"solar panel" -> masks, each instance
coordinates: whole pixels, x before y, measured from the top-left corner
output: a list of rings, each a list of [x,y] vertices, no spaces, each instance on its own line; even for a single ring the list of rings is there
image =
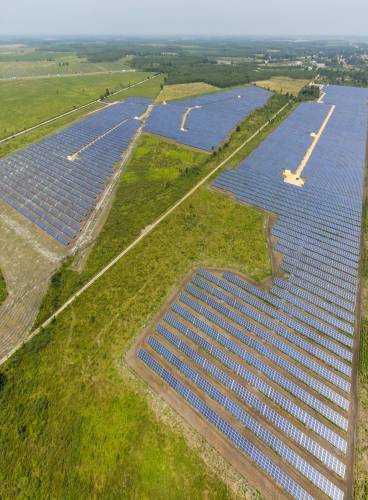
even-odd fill
[[[150,101],[146,99],[129,98],[124,102],[110,106],[53,135],[46,138],[0,161],[0,186],[1,198],[51,236],[64,245],[70,244],[78,235],[84,222],[95,206],[113,172],[114,166],[128,147],[129,143],[141,123],[133,118],[144,113]],[[69,158],[77,153],[72,162]]]
[[[286,435],[303,447],[330,469],[336,472],[340,477],[344,477],[345,473],[345,465],[339,460],[307,435],[301,431],[285,418],[247,390],[244,386],[240,385],[237,381],[196,351],[186,344],[164,327],[159,326],[158,331],[164,338],[183,353],[198,366],[240,398],[244,402],[277,427]],[[158,342],[152,337],[148,340],[148,344],[154,347]]]
[[[243,452],[263,470],[269,476],[277,482],[287,492],[296,498],[306,500],[312,500],[312,497],[281,469],[277,466],[265,455],[225,420],[222,418],[201,399],[180,382],[161,366],[144,350],[140,350],[138,355],[141,360],[164,380],[207,420],[229,439],[233,442],[235,446]]]

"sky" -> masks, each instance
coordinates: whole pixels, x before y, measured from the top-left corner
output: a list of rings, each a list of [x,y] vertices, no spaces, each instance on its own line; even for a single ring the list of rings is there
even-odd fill
[[[0,0],[0,36],[9,35],[191,35],[343,35],[368,36],[368,0],[362,0],[124,0]]]

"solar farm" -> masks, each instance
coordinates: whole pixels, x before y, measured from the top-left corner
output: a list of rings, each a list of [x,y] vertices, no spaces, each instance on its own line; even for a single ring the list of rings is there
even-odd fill
[[[168,103],[155,106],[145,126],[145,131],[150,133],[165,136],[182,144],[207,151],[211,151],[225,141],[230,133],[240,121],[245,119],[249,114],[265,104],[272,94],[266,90],[252,86],[247,86],[232,90],[219,92],[203,96]]]
[[[128,98],[126,101],[110,105],[75,124],[22,150],[11,155],[0,161],[0,198],[24,216],[54,240],[66,247],[71,247],[78,238],[85,224],[93,212],[114,173],[114,168],[128,148],[141,123],[140,117],[144,114],[150,101],[144,98]]]
[[[194,269],[153,321],[141,334],[127,356],[128,364],[201,433],[239,472],[252,481],[266,498],[333,499],[351,498],[356,405],[355,401],[358,339],[362,217],[365,177],[368,89],[326,86],[319,102],[303,103],[237,168],[224,171],[212,183],[210,188],[273,215],[269,241],[274,259],[273,277],[259,285],[237,272],[223,269]],[[157,108],[147,130],[164,133],[158,122],[173,109],[172,128],[166,134],[184,143],[208,149],[223,136],[226,127],[219,126],[215,134],[203,128],[191,137],[175,129],[184,108],[174,104]],[[267,99],[267,93],[256,94],[254,104]]]

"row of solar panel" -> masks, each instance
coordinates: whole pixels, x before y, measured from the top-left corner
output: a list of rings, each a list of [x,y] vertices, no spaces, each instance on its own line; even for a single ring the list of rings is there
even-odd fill
[[[316,211],[311,213],[308,212],[296,205],[288,204],[286,197],[281,198],[280,194],[278,199],[274,194],[267,193],[265,185],[257,192],[253,185],[251,187],[242,185],[242,175],[239,170],[236,174],[231,172],[225,177],[220,177],[214,181],[214,185],[221,188],[234,193],[239,199],[247,202],[251,202],[261,208],[266,208],[273,212],[280,214],[289,213],[291,218],[298,219],[316,224],[316,225],[325,227],[327,231],[345,235],[350,238],[358,239],[360,235],[360,229],[354,225],[349,227],[347,224],[342,224],[324,217]]]
[[[258,312],[253,312],[251,309],[243,307],[242,310],[247,316],[267,327],[270,331],[274,332],[281,336],[293,344],[326,363],[347,376],[351,376],[351,367],[339,359],[316,346],[314,343],[310,343],[284,328],[278,322],[269,320],[267,316],[263,316]],[[237,297],[250,304],[256,309],[266,313],[270,316],[279,320],[280,316],[277,312],[266,306],[252,295],[245,293],[231,285],[227,282],[219,279],[206,271],[200,269],[199,274],[208,280],[232,294],[233,298]],[[332,372],[317,365],[308,358],[300,360],[303,364],[307,363],[309,368],[317,372],[322,376],[348,392],[351,386],[345,385],[339,377],[334,377]],[[259,336],[267,338],[270,343],[274,338],[253,323],[247,321],[247,329]],[[225,299],[232,306],[238,308],[235,301],[228,300],[220,295],[220,299]],[[203,286],[195,277],[193,281],[200,286]],[[294,356],[299,356],[295,352]]]
[[[285,310],[284,305],[281,301],[272,298],[272,296],[236,276],[226,272],[224,274],[224,278],[240,287],[274,306],[283,310],[287,314],[271,309],[266,310],[275,318],[299,332],[317,342],[338,355],[350,361],[352,360],[351,352],[339,345],[326,339],[320,335],[315,333],[307,327],[293,319],[293,317],[296,317],[306,324],[313,323],[313,318],[307,318],[306,315],[301,315],[296,312],[296,309],[291,309]],[[352,340],[339,332],[335,332],[330,336],[334,339],[350,347],[352,346]]]
[[[325,244],[328,247],[333,247],[333,251],[341,255],[348,255],[353,260],[359,260],[359,252],[356,247],[356,244],[351,242],[345,238],[344,239],[330,238],[325,231],[314,231],[309,228],[309,241],[313,242],[317,246],[321,246],[322,248],[326,248]],[[292,219],[286,220],[280,217],[277,222],[275,228],[280,231],[286,230],[288,234],[292,234],[297,237],[301,235],[305,235],[305,225],[301,227],[294,221]]]
[[[43,140],[11,156],[0,162],[0,185],[3,200],[7,202],[60,242],[66,245],[80,233],[82,222],[94,208],[98,197],[103,190],[107,180],[112,174],[114,165],[128,146],[132,136],[139,126],[140,121],[131,119],[131,113],[145,110],[147,102],[139,101],[133,105],[123,104],[112,106],[84,120],[79,124]],[[93,142],[72,161],[68,160],[66,156],[77,151],[70,149],[73,145],[84,146],[86,139]],[[122,122],[122,114],[125,118]],[[73,141],[68,140],[73,137]]]
[[[320,461],[327,467],[337,473],[340,477],[344,477],[346,468],[344,464],[331,453],[272,408],[250,392],[233,378],[185,343],[177,336],[163,326],[158,325],[157,330],[161,337],[167,341],[204,371],[225,387],[242,401],[289,437],[296,443],[310,453]],[[151,345],[156,341],[152,338],[147,341]]]
[[[274,227],[271,234],[284,242],[291,242],[296,246],[300,246],[304,249],[310,250],[315,254],[319,254],[332,260],[345,265],[355,270],[359,268],[359,258],[356,254],[352,254],[347,250],[340,250],[332,245],[315,240],[308,235],[296,232],[285,227],[280,227],[277,223]]]
[[[277,287],[272,287],[270,291],[273,293],[278,293],[275,291],[279,288],[286,290],[291,294],[295,296],[299,297],[308,302],[320,308],[325,310],[338,317],[341,318],[350,323],[353,324],[355,320],[355,316],[351,313],[342,308],[340,304],[334,306],[334,303],[337,303],[336,299],[330,295],[321,291],[323,297],[329,301],[323,300],[314,294],[309,290],[308,292],[304,290],[305,286],[298,286],[290,281],[288,282],[277,278],[273,280]]]
[[[354,295],[330,284],[321,279],[297,269],[293,268],[287,264],[282,265],[282,267],[285,271],[290,273],[289,282],[313,294],[321,297],[332,304],[335,304],[349,311],[354,312],[355,308],[354,303]]]
[[[312,497],[281,469],[277,466],[265,455],[226,421],[222,418],[202,400],[176,379],[166,370],[161,367],[152,357],[143,350],[138,353],[139,358],[150,368],[156,373],[190,404],[194,408],[223,434],[239,449],[243,452],[253,461],[269,476],[273,479],[288,493],[294,497],[303,500],[312,500]]]
[[[243,329],[247,328],[249,323],[242,317],[234,313],[220,304],[204,293],[189,285],[187,289],[193,296],[205,303],[242,327],[242,330],[233,327],[226,320],[222,320],[222,327],[244,344],[251,348],[263,357],[268,359],[274,364],[281,368],[297,379],[304,383],[308,387],[313,387],[314,391],[322,395],[343,409],[348,410],[350,402],[328,386],[290,362],[247,335],[245,334]],[[221,317],[212,314],[211,320],[221,327]],[[207,310],[203,308],[201,313],[208,317]],[[342,386],[344,384],[344,380],[340,378]],[[292,353],[289,349],[289,357]]]
[[[239,198],[251,197],[255,200],[254,203],[259,205],[266,204],[271,207],[272,211],[288,215],[292,218],[296,218],[301,219],[301,222],[310,222],[315,223],[319,226],[324,226],[327,231],[335,232],[338,231],[355,239],[359,238],[359,228],[357,223],[341,222],[333,220],[324,213],[320,213],[314,208],[309,210],[304,207],[300,207],[296,204],[294,199],[289,200],[284,192],[283,198],[280,191],[276,191],[273,183],[279,183],[282,187],[282,179],[275,179],[271,185],[270,180],[261,185],[259,180],[249,183],[244,181],[243,171],[239,168],[238,170],[230,171],[226,177],[220,177],[216,179],[214,185],[219,186],[224,185],[236,193]]]
[[[347,326],[346,323],[338,319],[333,315],[327,313],[320,308],[320,302],[321,301],[317,300],[318,303],[316,307],[303,300],[300,299],[292,293],[276,287],[271,288],[271,293],[272,293],[280,298],[297,307],[304,310],[308,313],[330,324],[343,331],[352,335],[354,331],[352,326]],[[354,317],[351,322],[352,324],[354,321]],[[332,313],[336,315],[336,312]]]
[[[298,399],[312,408],[342,429],[347,430],[348,423],[347,419],[291,380],[237,344],[215,330],[209,327],[207,323],[199,319],[177,304],[174,303],[173,310],[195,326],[203,331],[232,352],[261,372],[271,380],[292,394]],[[193,310],[202,315],[208,320],[225,329],[228,334],[233,335],[236,330],[229,325],[224,323],[223,319],[217,316],[186,295],[182,295],[179,299]]]
[[[185,325],[179,321],[171,314],[167,313],[164,318],[167,323],[212,357],[218,361],[269,399],[323,439],[342,452],[346,454],[347,444],[346,440],[293,401],[288,395],[286,396],[281,392],[270,385],[243,365],[226,354],[213,343],[209,342]],[[201,324],[201,330],[204,334],[207,332],[211,339],[212,329],[207,325]],[[176,312],[184,318],[187,313],[180,305],[175,305]],[[161,334],[164,327],[158,325],[157,329]]]
[[[309,260],[307,264],[303,258],[303,260],[294,258],[295,257],[284,256],[281,268],[285,270],[289,268],[293,269],[292,273],[296,273],[297,269],[304,272],[304,278],[308,280],[307,275],[314,277],[312,283],[317,283],[317,279],[321,287],[328,291],[331,291],[349,301],[352,296],[355,300],[355,295],[357,287],[353,284],[343,280],[338,277],[326,272],[318,266],[314,265],[314,261]]]
[[[242,425],[261,441],[272,449],[286,461],[291,466],[332,499],[343,498],[343,492],[335,485],[295,451],[283,442],[283,441],[261,424],[237,403],[222,392],[199,373],[193,369],[186,363],[179,358],[162,344],[152,337],[148,338],[148,344],[171,365],[175,367],[187,381],[191,382],[219,405],[222,407]]]
[[[257,108],[264,105],[272,95],[267,90],[250,86],[228,91],[219,92],[212,95],[216,97],[207,96],[200,98],[193,98],[155,106],[144,129],[148,132],[168,137],[187,145],[209,151],[223,142],[237,123],[244,119]],[[181,130],[183,117],[187,110],[191,110],[186,118],[186,131]]]

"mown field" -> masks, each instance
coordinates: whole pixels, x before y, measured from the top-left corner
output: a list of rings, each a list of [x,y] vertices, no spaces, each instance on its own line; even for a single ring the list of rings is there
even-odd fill
[[[2,454],[0,465],[0,496],[42,498],[47,496],[77,498],[216,498],[226,499],[231,495],[229,488],[206,467],[200,455],[204,445],[195,448],[189,447],[179,428],[162,423],[148,403],[144,386],[134,380],[124,366],[124,354],[141,328],[148,323],[184,275],[195,266],[226,266],[245,272],[258,280],[270,274],[270,263],[266,242],[265,218],[263,214],[202,187],[162,223],[83,295],[55,321],[13,356],[1,369],[0,410],[0,447]],[[215,157],[210,157],[149,137],[144,137],[124,175],[105,227],[89,257],[83,277],[103,263],[124,246],[128,212],[118,193],[157,182],[155,197],[162,210],[169,200],[179,196],[186,183],[194,182],[210,168],[211,164],[230,152],[286,101],[278,96],[244,123],[228,146]],[[152,216],[153,203],[149,204],[152,192],[142,195],[137,213],[130,211],[130,223],[145,226]],[[232,164],[236,163],[276,126],[276,120],[264,133],[245,148]],[[55,306],[49,294],[43,313]],[[150,153],[156,149],[155,158],[150,162]],[[58,279],[73,279],[62,273]]]
[[[4,143],[0,144],[0,158],[14,151],[32,143],[49,134],[53,133],[57,130],[69,125],[93,110],[101,108],[101,104],[97,103],[60,119],[47,125],[41,127],[35,130]],[[130,96],[135,97],[145,97],[153,99],[157,96],[160,90],[161,83],[163,82],[163,77],[160,76],[146,81],[144,83],[136,87],[129,88],[105,101],[116,101]]]
[[[220,90],[216,87],[205,83],[197,82],[199,83],[194,83],[171,85],[165,85],[157,98],[157,102],[171,101],[173,100],[191,97],[199,95],[206,94]]]
[[[50,78],[31,80],[0,81],[0,138],[5,137],[34,125],[98,98],[108,89],[113,92],[143,80],[152,74],[138,72],[134,73],[126,73],[58,78]]]
[[[53,75],[65,75],[83,73],[104,72],[113,71],[130,70],[125,57],[117,61],[111,62],[92,63],[86,60],[70,54],[64,55],[55,59],[55,54],[51,58],[37,61],[33,60],[21,59],[19,61],[16,54],[13,60],[4,60],[0,53],[0,79],[7,78],[14,78],[35,77]]]
[[[287,77],[273,77],[268,80],[261,80],[255,82],[257,86],[265,88],[271,91],[280,93],[285,94],[289,94],[295,96],[297,96],[302,88],[306,86],[310,81],[305,79],[295,79]]]

